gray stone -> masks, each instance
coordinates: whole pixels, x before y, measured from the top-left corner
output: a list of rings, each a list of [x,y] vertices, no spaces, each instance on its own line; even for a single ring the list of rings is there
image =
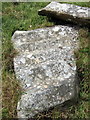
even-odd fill
[[[46,15],[50,17],[51,15],[51,17],[55,17],[59,19],[75,23],[76,24],[77,24],[81,25],[79,24],[84,25],[90,25],[90,8],[86,7],[83,7],[71,4],[63,4],[56,2],[52,1],[54,2],[52,2],[44,8],[42,8],[42,9],[38,11],[39,15]]]
[[[18,52],[17,56],[14,59],[14,67],[17,79],[19,79],[23,88],[24,88],[25,92],[21,97],[20,101],[18,103],[17,109],[18,117],[21,118],[29,118],[33,117],[40,112],[44,111],[50,108],[61,104],[69,100],[75,99],[78,93],[78,82],[76,68],[76,63],[74,54],[74,50],[78,49],[79,45],[78,36],[78,30],[75,28],[67,26],[63,26],[59,25],[59,26],[43,28],[29,31],[16,31],[13,36],[12,40],[14,47]]]

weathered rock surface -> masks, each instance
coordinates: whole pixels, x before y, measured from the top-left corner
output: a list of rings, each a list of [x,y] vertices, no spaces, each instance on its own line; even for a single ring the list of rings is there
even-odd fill
[[[75,23],[76,24],[77,24],[81,25],[79,24],[84,25],[90,25],[90,8],[86,7],[83,7],[71,4],[61,4],[57,2],[53,2],[55,1],[52,2],[44,8],[42,8],[42,9],[38,11],[39,15],[46,15],[50,17],[51,15],[51,17],[55,17],[59,19]]]
[[[14,48],[18,51],[18,55],[14,58],[14,66],[17,79],[19,79],[25,91],[21,97],[20,102],[19,100],[17,110],[18,114],[18,118],[30,118],[39,113],[57,105],[60,105],[65,102],[69,100],[75,99],[78,93],[78,82],[76,68],[76,64],[74,54],[74,50],[78,48],[78,30],[72,27],[66,26],[60,26],[59,24],[59,26],[44,28],[28,31],[16,31],[13,36],[12,39],[14,46]]]

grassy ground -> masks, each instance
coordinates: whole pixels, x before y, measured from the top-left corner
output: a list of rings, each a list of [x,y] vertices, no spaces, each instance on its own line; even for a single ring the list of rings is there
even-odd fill
[[[21,93],[22,90],[20,86],[19,87],[19,82],[20,81],[16,80],[13,68],[13,58],[16,54],[16,52],[13,47],[11,42],[11,38],[13,34],[16,30],[29,30],[48,26],[52,26],[56,23],[52,22],[49,22],[47,17],[43,16],[39,16],[37,12],[40,8],[42,8],[48,4],[49,3],[38,3],[32,2],[34,3],[20,3],[16,4],[12,3],[2,3],[2,27],[3,33],[2,44],[2,48],[3,58],[2,56],[3,62],[2,60],[3,65],[2,74],[3,84],[2,88],[3,92],[3,100],[2,98],[3,106],[2,108],[3,118],[15,118],[16,116],[16,108],[17,102],[22,92]],[[53,120],[55,117],[66,118],[86,118],[90,116],[88,116],[89,110],[89,101],[90,103],[89,94],[90,96],[89,89],[90,80],[89,75],[89,69],[90,63],[89,65],[88,59],[90,52],[89,45],[88,47],[88,42],[90,38],[90,33],[89,33],[87,28],[82,28],[80,29],[80,33],[79,40],[80,38],[81,47],[78,52],[75,52],[77,59],[78,75],[79,73],[80,79],[80,97],[78,103],[74,105],[69,107],[69,109],[64,110],[64,112],[55,108],[47,113],[39,116],[41,119],[46,116],[50,117],[51,115]],[[86,3],[73,3],[75,4],[87,7],[90,7],[90,4]]]

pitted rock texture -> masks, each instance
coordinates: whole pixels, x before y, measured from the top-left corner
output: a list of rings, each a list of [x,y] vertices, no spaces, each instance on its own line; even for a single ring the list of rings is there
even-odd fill
[[[25,89],[25,93],[22,95],[20,100],[18,103],[17,109],[18,117],[21,118],[30,118],[37,114],[50,108],[55,106],[60,105],[66,101],[74,99],[77,96],[78,92],[78,82],[76,68],[76,64],[75,60],[74,51],[76,48],[77,50],[79,46],[78,35],[78,30],[72,27],[59,25],[59,26],[43,28],[29,31],[16,31],[13,36],[12,39],[14,46],[14,48],[18,51],[18,55],[14,58],[14,67],[17,79],[19,79],[21,83],[23,88]]]
[[[83,7],[71,4],[63,4],[56,2],[52,1],[54,2],[52,2],[44,8],[42,8],[42,9],[38,11],[39,15],[46,15],[50,17],[51,15],[51,17],[55,17],[59,19],[71,22],[76,24],[83,25],[90,25],[90,8],[86,7]]]

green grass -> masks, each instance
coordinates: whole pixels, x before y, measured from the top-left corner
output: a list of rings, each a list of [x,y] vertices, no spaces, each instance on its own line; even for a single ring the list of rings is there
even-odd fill
[[[3,114],[3,118],[14,118],[17,116],[16,109],[17,102],[20,97],[22,89],[21,88],[18,80],[16,80],[13,67],[13,58],[16,54],[16,51],[15,51],[11,42],[11,38],[13,34],[16,30],[29,30],[44,27],[53,26],[54,24],[54,22],[49,22],[47,17],[43,16],[39,16],[37,12],[40,8],[42,8],[48,4],[49,3],[34,3],[36,2],[30,3],[19,3],[15,5],[16,4],[12,3],[8,2],[10,3],[2,3],[2,28],[3,32],[2,45],[2,51],[3,55],[2,60],[3,67],[2,71],[3,87],[2,85],[3,95],[3,106],[2,110]],[[75,53],[77,59],[77,63],[78,73],[80,77],[80,97],[78,103],[74,105],[69,107],[69,109],[64,110],[64,112],[55,108],[47,113],[42,115],[42,114],[37,117],[43,118],[46,117],[51,117],[51,115],[53,120],[55,117],[66,118],[86,118],[88,117],[89,109],[89,101],[90,103],[89,94],[90,96],[89,89],[90,80],[89,77],[89,67],[90,65],[88,59],[90,53],[90,49],[88,45],[88,42],[90,38],[90,34],[86,28],[82,28],[81,30],[80,28],[80,35],[79,37],[81,45],[80,49],[77,51]],[[87,7],[90,7],[90,4],[86,3],[73,3],[75,4]]]

